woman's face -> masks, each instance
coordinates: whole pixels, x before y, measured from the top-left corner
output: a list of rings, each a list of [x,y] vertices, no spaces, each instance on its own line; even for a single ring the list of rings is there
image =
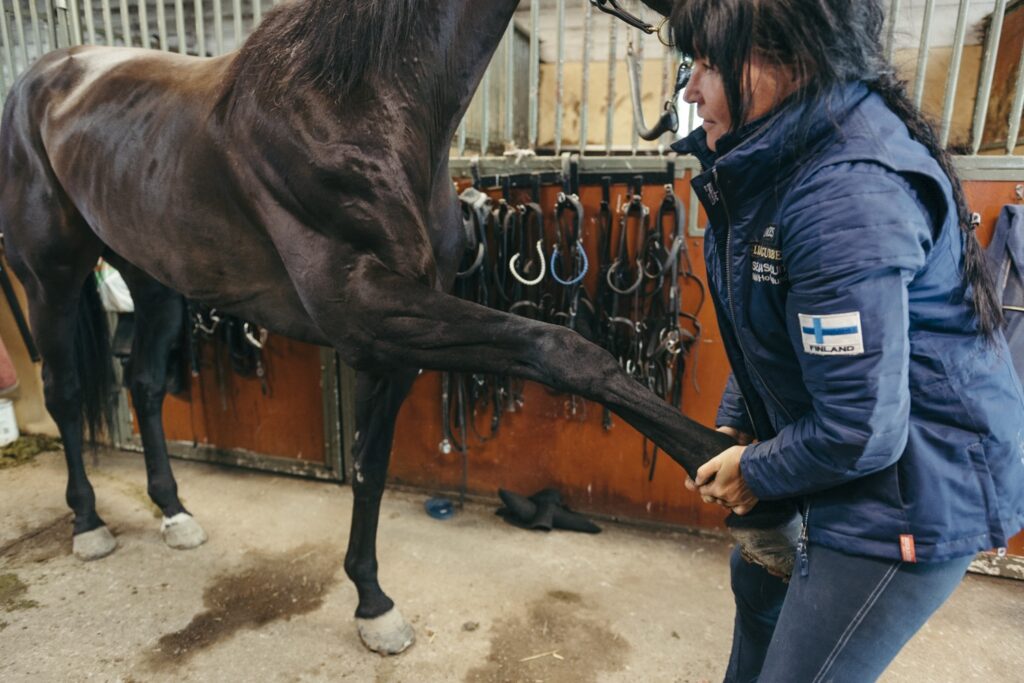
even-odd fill
[[[697,105],[697,113],[702,119],[709,149],[715,151],[719,139],[732,128],[732,118],[727,102],[724,85],[720,73],[705,60],[695,60],[690,80],[683,93],[684,101]],[[748,78],[744,79],[751,89],[749,96],[750,106],[746,122],[755,120],[768,112],[795,90],[795,81],[783,70],[755,59],[747,66]]]

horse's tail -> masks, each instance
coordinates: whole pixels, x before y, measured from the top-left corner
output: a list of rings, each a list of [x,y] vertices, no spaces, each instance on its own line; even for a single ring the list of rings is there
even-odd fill
[[[97,435],[105,430],[108,436],[113,435],[116,384],[110,345],[108,318],[101,301],[96,277],[91,271],[84,284],[78,307],[74,336],[74,362],[80,385],[84,421],[89,441],[95,445]]]

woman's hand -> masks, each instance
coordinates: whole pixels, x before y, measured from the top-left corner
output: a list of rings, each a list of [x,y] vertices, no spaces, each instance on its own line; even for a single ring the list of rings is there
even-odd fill
[[[740,459],[747,446],[737,445],[727,449],[700,467],[695,481],[687,477],[685,483],[686,489],[699,492],[704,502],[720,504],[738,515],[743,515],[750,511],[759,500],[750,490],[743,479],[740,467]]]
[[[751,435],[730,426],[719,426],[716,431],[721,432],[731,437],[736,440],[739,445],[746,446],[753,442],[753,438]]]

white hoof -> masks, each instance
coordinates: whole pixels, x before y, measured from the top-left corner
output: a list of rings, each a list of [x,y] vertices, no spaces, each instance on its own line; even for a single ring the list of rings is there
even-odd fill
[[[207,539],[207,535],[198,522],[190,514],[182,512],[177,514],[170,518],[164,517],[161,526],[161,533],[166,544],[170,547],[176,549],[190,549],[202,545]]]
[[[403,617],[397,607],[394,607],[379,617],[368,619],[356,618],[357,626],[360,637],[366,647],[375,652],[385,655],[391,655],[401,653],[413,644],[415,637],[414,629]]]
[[[73,536],[73,553],[79,560],[88,561],[102,558],[113,552],[117,546],[116,539],[106,526],[101,526],[95,529],[82,533]]]

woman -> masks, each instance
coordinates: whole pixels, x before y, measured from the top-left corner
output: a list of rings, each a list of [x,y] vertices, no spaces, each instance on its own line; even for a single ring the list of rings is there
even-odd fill
[[[719,414],[719,425],[741,443],[710,460],[686,486],[742,516],[760,500],[799,499],[804,521],[793,574],[789,582],[733,553],[732,580],[737,609],[727,681],[863,681],[876,679],[900,649],[954,590],[975,552],[1004,545],[1024,525],[1024,398],[1001,331],[1001,315],[953,166],[929,125],[906,96],[881,48],[882,11],[877,0],[678,0],[671,21],[678,48],[695,61],[684,99],[697,105],[704,125],[676,147],[699,157],[705,169],[693,182],[710,220],[705,240],[707,270],[722,336],[733,371]]]

